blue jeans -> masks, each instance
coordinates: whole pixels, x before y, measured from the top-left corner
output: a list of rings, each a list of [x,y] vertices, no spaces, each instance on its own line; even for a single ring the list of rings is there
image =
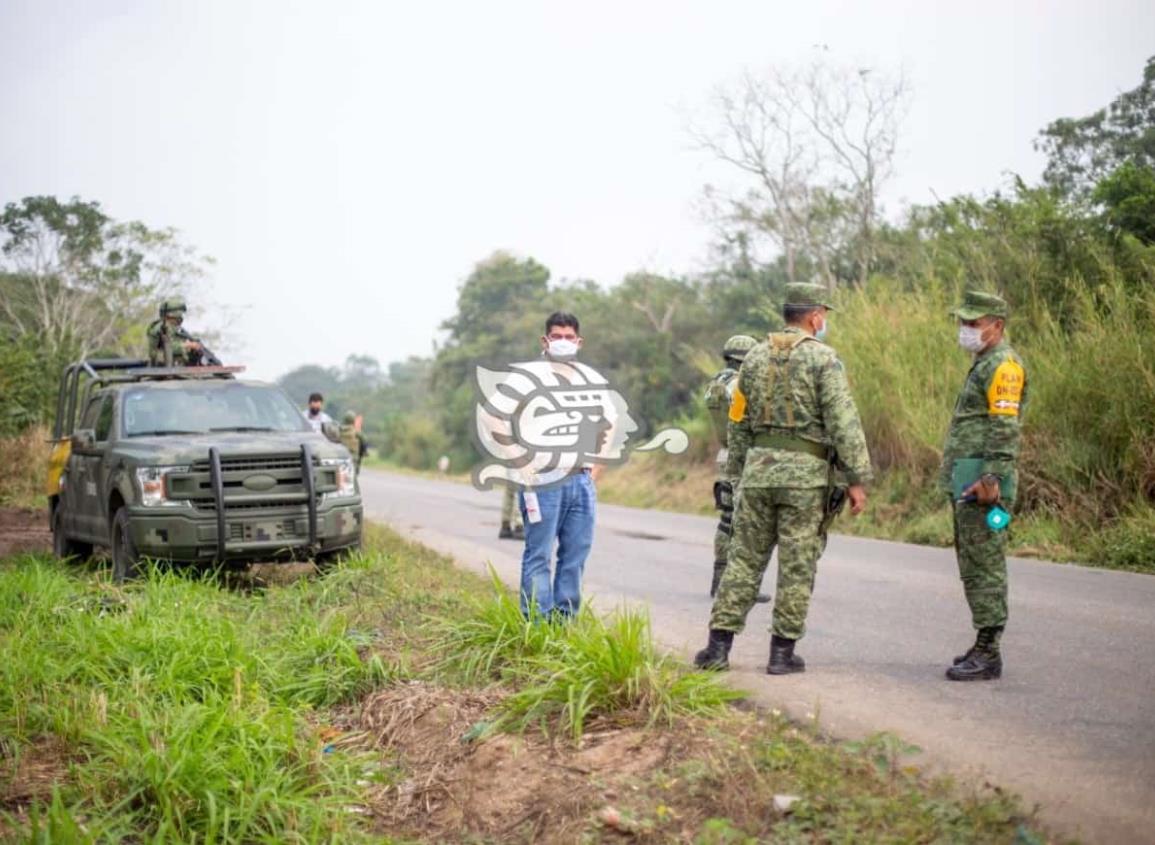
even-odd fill
[[[525,529],[525,545],[522,562],[520,590],[520,603],[523,614],[528,616],[531,601],[543,615],[557,614],[569,617],[577,613],[581,602],[581,583],[585,562],[592,546],[596,506],[596,491],[589,473],[581,472],[555,486],[537,491],[541,520],[534,524],[527,519],[523,494],[518,496]],[[557,546],[556,568],[551,582],[550,560],[556,540]]]

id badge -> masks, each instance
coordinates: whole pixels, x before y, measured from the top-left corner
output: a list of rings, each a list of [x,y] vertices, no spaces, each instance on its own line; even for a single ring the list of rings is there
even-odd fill
[[[535,491],[528,490],[523,493],[523,499],[526,510],[526,518],[529,523],[539,523],[542,518],[539,505],[538,497]]]

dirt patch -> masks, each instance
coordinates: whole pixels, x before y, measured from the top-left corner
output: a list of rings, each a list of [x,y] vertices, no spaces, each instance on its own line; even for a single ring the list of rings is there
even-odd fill
[[[10,813],[18,829],[26,822],[29,809],[34,803],[43,803],[50,799],[53,787],[64,782],[68,776],[71,758],[63,741],[57,738],[48,736],[34,741],[16,751],[13,743],[0,742],[0,839],[7,841],[7,833],[4,828],[3,813]]]
[[[591,827],[605,826],[597,814],[624,791],[632,791],[634,780],[661,767],[671,752],[670,735],[638,728],[590,729],[577,745],[552,741],[540,734],[517,736],[485,734],[502,695],[495,691],[454,690],[414,681],[379,693],[364,701],[359,727],[405,772],[403,781],[375,792],[368,804],[386,832],[407,831],[426,841],[475,841],[478,837],[500,841],[575,842]]]
[[[45,513],[38,510],[10,507],[0,507],[0,558],[27,552],[37,553],[50,551],[52,547],[52,539]]]

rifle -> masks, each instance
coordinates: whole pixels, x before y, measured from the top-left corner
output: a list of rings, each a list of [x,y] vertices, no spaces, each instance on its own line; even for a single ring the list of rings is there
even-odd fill
[[[194,338],[200,345],[199,355],[197,353],[197,364],[201,366],[216,366],[214,367],[224,366],[223,363],[216,354],[209,349],[203,342],[198,339]]]
[[[189,352],[189,366],[223,366],[223,362],[197,337],[192,335],[179,326],[172,329],[172,336],[182,341],[199,343],[200,348]],[[161,347],[164,353],[163,357],[166,366],[173,366],[169,334],[162,328],[159,337]]]

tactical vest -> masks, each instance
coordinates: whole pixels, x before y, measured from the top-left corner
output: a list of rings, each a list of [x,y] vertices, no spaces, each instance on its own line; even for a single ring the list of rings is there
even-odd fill
[[[727,445],[728,427],[728,415],[731,396],[730,388],[738,374],[733,368],[726,368],[715,375],[707,387],[704,397],[704,403],[710,415],[716,434],[722,446]]]
[[[770,364],[767,368],[763,404],[759,418],[755,423],[755,429],[773,429],[791,432],[795,429],[794,410],[794,395],[789,383],[789,363],[794,350],[805,341],[819,342],[812,336],[801,333],[770,333],[767,339],[771,353]]]

